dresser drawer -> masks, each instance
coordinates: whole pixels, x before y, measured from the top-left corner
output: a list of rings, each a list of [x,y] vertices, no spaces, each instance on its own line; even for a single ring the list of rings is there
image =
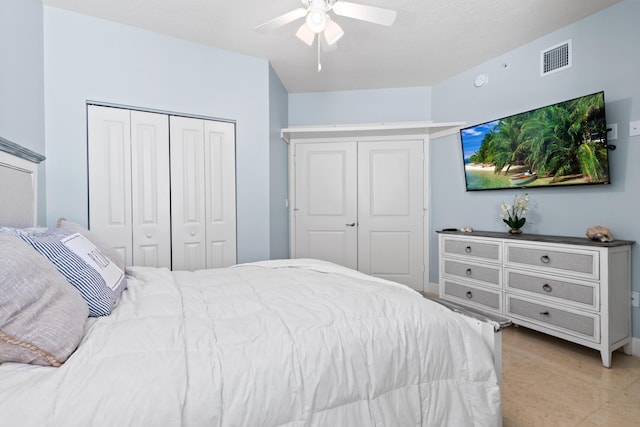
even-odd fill
[[[516,244],[508,243],[505,244],[506,258],[506,265],[511,266],[515,265],[535,267],[550,271],[554,271],[559,274],[568,274],[580,277],[595,279],[599,279],[599,252],[579,249],[566,249],[541,245],[535,245],[529,244],[525,246],[521,246]]]
[[[480,309],[490,311],[495,313],[502,314],[502,296],[501,292],[482,289],[469,285],[444,279],[443,295],[441,297],[464,303],[466,305],[474,306]]]
[[[499,266],[483,265],[450,259],[444,258],[444,274],[452,276],[457,276],[462,278],[481,282],[484,284],[501,288],[501,269]]]
[[[600,338],[600,332],[599,328],[600,320],[597,314],[575,311],[557,307],[551,304],[548,305],[542,302],[528,301],[506,294],[506,315],[514,319],[518,319],[561,332],[580,337],[595,342],[599,342]]]
[[[472,239],[443,238],[443,255],[453,255],[477,258],[489,261],[498,262],[502,262],[502,254],[500,242],[485,241]]]
[[[583,282],[573,281],[560,277],[540,275],[507,269],[505,278],[507,291],[521,291],[534,294],[541,297],[550,299],[559,303],[574,305],[581,308],[587,308],[595,310],[599,310],[599,283],[595,282]]]

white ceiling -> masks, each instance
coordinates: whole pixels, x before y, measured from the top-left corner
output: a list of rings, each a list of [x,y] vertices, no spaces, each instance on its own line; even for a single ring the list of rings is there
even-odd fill
[[[322,72],[317,72],[317,48],[305,45],[294,35],[302,21],[297,21],[269,34],[258,34],[253,27],[302,5],[300,0],[43,0],[44,4],[149,30],[247,55],[268,59],[289,93],[425,86],[432,86],[445,79],[612,5],[621,0],[349,0],[353,2],[397,10],[397,18],[393,26],[386,27],[338,16],[332,17],[346,31],[336,50],[321,54]]]

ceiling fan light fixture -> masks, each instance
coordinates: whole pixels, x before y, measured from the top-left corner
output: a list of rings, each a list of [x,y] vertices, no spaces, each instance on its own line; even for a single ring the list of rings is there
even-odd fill
[[[329,19],[326,23],[326,26],[324,32],[324,36],[328,44],[329,45],[333,45],[344,35],[344,31],[342,29],[338,24],[333,21]]]
[[[324,10],[320,8],[315,7],[310,9],[307,15],[306,20],[306,24],[309,29],[314,33],[320,33],[325,29],[327,21],[327,16]]]
[[[309,46],[310,46],[314,43],[316,33],[312,32],[308,27],[306,24],[302,24],[296,33],[296,36],[302,41]]]

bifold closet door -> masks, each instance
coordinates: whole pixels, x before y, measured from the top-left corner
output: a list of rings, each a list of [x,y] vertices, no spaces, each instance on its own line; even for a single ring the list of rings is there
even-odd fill
[[[184,117],[172,116],[170,120],[171,200],[172,247],[173,255],[172,261],[174,270],[193,270],[207,268],[223,267],[235,264],[236,260],[235,172],[235,130],[233,124]]]
[[[103,239],[122,255],[127,265],[133,265],[132,248],[131,185],[131,125],[130,110],[89,105],[87,113],[88,125],[89,213],[89,228]]]
[[[92,105],[88,108],[89,206],[89,225],[91,230],[96,233],[122,254],[127,265],[138,265],[158,267],[171,267],[169,185],[169,144],[168,115]]]
[[[168,115],[136,111],[131,111],[132,179],[132,217],[133,261],[135,265],[171,268],[171,253],[169,155],[169,122]]]

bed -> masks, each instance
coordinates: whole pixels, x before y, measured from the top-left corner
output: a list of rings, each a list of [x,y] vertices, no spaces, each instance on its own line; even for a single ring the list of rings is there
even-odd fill
[[[0,290],[43,286],[29,302],[57,320],[31,329],[23,341],[32,344],[45,335],[53,335],[52,345],[61,345],[56,336],[74,335],[66,355],[56,356],[57,348],[25,362],[7,361],[0,364],[0,412],[3,425],[38,426],[420,426],[492,426],[501,424],[500,380],[491,349],[466,318],[402,285],[369,276],[334,264],[316,260],[276,260],[242,264],[227,268],[191,272],[141,267],[126,268],[126,289],[116,292],[109,314],[90,315],[92,302],[76,287],[59,283],[59,296],[45,303],[42,296],[54,288],[46,281],[57,275],[53,261],[46,260],[28,240],[5,231],[0,240],[0,251],[4,248]],[[6,314],[13,302],[0,299],[0,352],[10,326]],[[101,243],[85,229],[80,231],[100,250]],[[47,329],[71,319],[56,335]],[[84,302],[90,307],[68,310],[71,305]],[[45,260],[42,269],[29,267]],[[8,159],[0,157],[0,168]],[[2,199],[2,210],[10,205]],[[50,233],[41,229],[29,233]],[[70,311],[59,320],[61,311]]]

